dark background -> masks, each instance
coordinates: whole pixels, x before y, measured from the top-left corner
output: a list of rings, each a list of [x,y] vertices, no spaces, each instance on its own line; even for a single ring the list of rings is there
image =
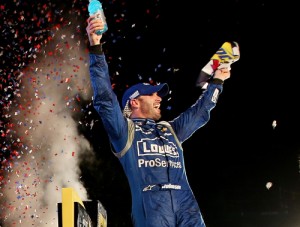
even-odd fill
[[[228,0],[222,1],[131,1],[103,1],[109,29],[103,38],[105,51],[109,59],[109,65],[115,91],[120,97],[127,86],[140,81],[138,74],[143,76],[143,81],[151,80],[168,83],[172,92],[163,102],[162,109],[164,120],[171,120],[195,102],[202,92],[195,85],[197,75],[210,58],[225,41],[235,41],[240,44],[241,59],[232,65],[231,78],[225,82],[224,89],[217,106],[212,112],[210,122],[199,130],[183,145],[188,178],[199,204],[208,227],[300,227],[299,160],[299,124],[297,55],[298,51],[296,18],[293,5],[287,1],[278,3],[257,0],[249,1]],[[100,200],[108,212],[108,226],[131,226],[130,216],[131,202],[129,187],[121,166],[111,152],[105,132],[99,120],[91,131],[79,125],[78,129],[92,144],[99,162],[93,165],[88,165],[83,161],[81,165],[83,180],[91,199]],[[0,14],[3,19],[1,31],[7,31],[5,20],[17,21],[10,12],[35,7],[39,10],[44,3],[53,8],[53,21],[43,21],[39,26],[50,27],[59,22],[60,14],[55,14],[55,9],[64,9],[64,13],[71,14],[75,10],[82,13],[75,18],[82,22],[82,35],[86,39],[85,30],[86,8],[87,2],[77,1],[60,3],[56,1],[45,1],[41,3],[28,3],[21,1],[0,4],[7,9]],[[24,44],[21,39],[15,40],[6,32],[1,38],[1,61],[6,63],[1,65],[2,107],[7,101],[3,89],[22,67],[18,65],[21,57],[25,65],[33,61],[29,57],[24,60],[24,53],[35,42]],[[26,24],[19,28],[20,33],[29,34],[41,29],[34,25]],[[45,17],[45,13],[36,10],[37,17]],[[116,56],[122,56],[122,65],[116,60]],[[267,189],[266,182],[273,182],[272,188]],[[98,115],[94,111],[90,117],[96,119]],[[274,129],[271,123],[277,120],[277,125]],[[9,48],[18,44],[23,48]],[[42,40],[44,36],[39,36],[36,43]],[[6,174],[2,168],[2,178]],[[81,118],[86,120],[86,116],[77,116]],[[42,35],[47,36],[47,30]],[[4,117],[1,122],[6,123]],[[1,155],[2,159],[7,153]]]

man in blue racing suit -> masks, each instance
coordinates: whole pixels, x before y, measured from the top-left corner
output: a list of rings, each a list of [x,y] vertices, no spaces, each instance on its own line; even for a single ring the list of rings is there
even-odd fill
[[[123,96],[121,109],[116,95],[112,89],[108,67],[102,48],[101,41],[102,35],[96,35],[95,31],[103,28],[103,23],[99,20],[93,20],[93,16],[87,20],[88,24],[86,28],[90,44],[89,48],[90,64],[90,77],[93,90],[93,105],[101,118],[113,148],[113,152],[120,162],[127,177],[130,186],[132,199],[132,221],[135,227],[206,227],[197,202],[188,182],[185,169],[183,150],[181,144],[186,140],[198,129],[206,124],[209,120],[211,110],[215,107],[219,95],[222,91],[224,80],[230,77],[230,69],[217,70],[210,82],[205,84],[205,90],[197,101],[189,108],[173,120],[168,122],[160,121],[161,115],[160,104],[164,96],[168,94],[169,88],[167,84],[152,85],[145,83],[139,83],[127,89]]]

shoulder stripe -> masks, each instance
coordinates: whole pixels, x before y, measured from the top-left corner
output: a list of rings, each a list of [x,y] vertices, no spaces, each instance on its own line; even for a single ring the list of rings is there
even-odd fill
[[[114,152],[113,150],[113,152],[116,157],[121,158],[125,155],[131,146],[134,138],[135,131],[135,127],[134,123],[131,119],[127,118],[125,119],[127,119],[128,127],[128,137],[127,142],[125,146],[122,151],[118,152]]]

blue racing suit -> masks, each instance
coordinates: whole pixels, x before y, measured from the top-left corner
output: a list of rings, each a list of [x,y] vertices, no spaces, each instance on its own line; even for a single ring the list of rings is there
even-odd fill
[[[218,97],[222,90],[222,83],[210,83],[195,104],[193,105],[173,120],[168,122],[156,122],[150,119],[131,119],[124,117],[116,95],[112,89],[107,62],[101,46],[90,47],[90,76],[94,94],[93,97],[93,103],[94,107],[100,116],[113,148],[113,153],[118,157],[126,175],[130,186],[132,199],[132,220],[135,227],[206,227],[197,202],[191,189],[186,175],[183,152],[181,144],[186,140],[198,129],[206,124],[210,117],[210,111],[215,107]]]

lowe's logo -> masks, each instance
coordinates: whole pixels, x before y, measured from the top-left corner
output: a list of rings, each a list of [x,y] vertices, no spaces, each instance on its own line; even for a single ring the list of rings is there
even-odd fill
[[[147,139],[142,139],[142,140],[137,142],[138,156],[156,155],[173,157],[175,158],[179,157],[179,155],[177,151],[177,148],[175,144],[171,142],[169,142],[166,144],[161,145],[154,143],[150,143],[154,140],[157,140],[157,138],[155,139],[149,139],[145,138]]]

